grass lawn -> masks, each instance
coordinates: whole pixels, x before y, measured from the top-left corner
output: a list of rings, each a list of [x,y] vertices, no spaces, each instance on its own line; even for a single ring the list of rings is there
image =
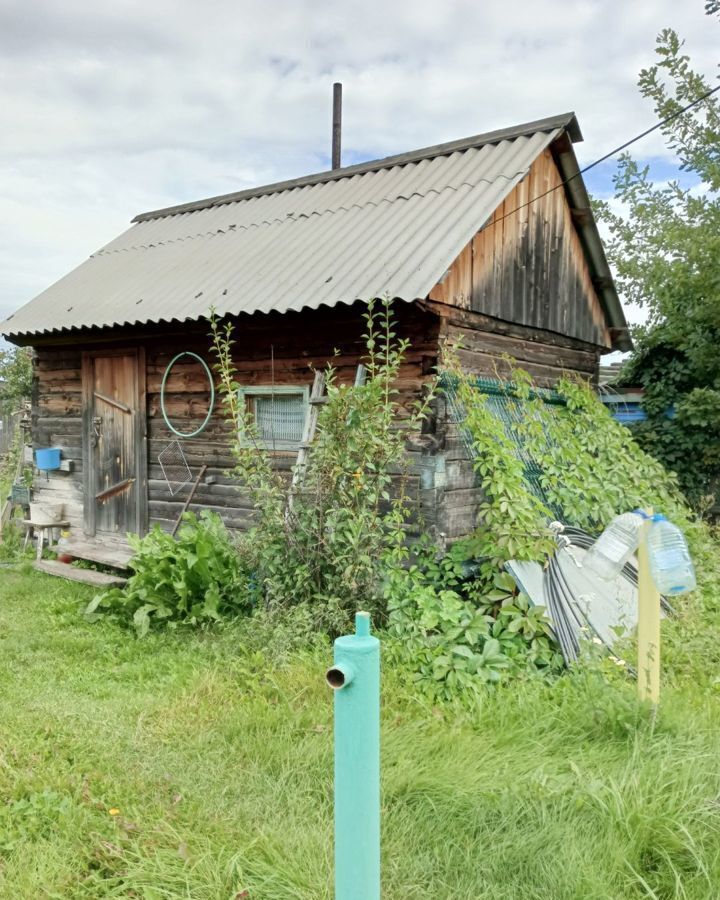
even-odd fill
[[[244,624],[210,635],[152,634],[142,641],[108,623],[87,624],[79,613],[92,591],[36,574],[0,568],[0,898],[192,898],[198,900],[297,898],[319,900],[332,897],[332,699],[322,677],[329,654],[294,656],[280,665],[242,647]],[[632,684],[605,684],[594,674],[565,677],[551,686],[533,682],[488,692],[472,714],[444,714],[413,697],[385,672],[383,706],[383,874],[385,899],[440,898],[503,900],[616,900],[720,897],[720,717],[717,688],[717,634],[694,645],[673,636],[670,624],[668,665],[675,671],[656,722],[635,704]],[[701,653],[700,676],[681,676],[689,659]]]

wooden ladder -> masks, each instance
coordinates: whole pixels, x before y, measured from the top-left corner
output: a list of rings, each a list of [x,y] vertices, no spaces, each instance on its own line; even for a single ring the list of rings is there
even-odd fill
[[[287,508],[289,513],[292,509],[294,496],[303,480],[309,452],[316,434],[320,407],[328,401],[325,392],[325,372],[316,370],[304,424],[302,436],[289,490]],[[355,382],[356,387],[365,383],[367,372],[366,368],[363,364],[359,364],[356,371]]]

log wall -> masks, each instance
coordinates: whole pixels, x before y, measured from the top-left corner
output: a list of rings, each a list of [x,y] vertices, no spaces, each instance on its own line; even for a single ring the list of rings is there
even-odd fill
[[[78,348],[39,348],[35,351],[32,407],[33,437],[33,448],[60,447],[63,459],[72,461],[73,472],[58,471],[38,474],[35,480],[33,496],[35,500],[61,502],[64,506],[64,518],[70,522],[72,528],[82,533],[83,523],[83,489],[81,352]]]
[[[81,354],[87,349],[141,346],[145,348],[148,464],[147,495],[150,526],[157,524],[168,530],[176,523],[189,489],[185,487],[173,497],[157,457],[175,438],[162,417],[160,394],[163,375],[171,359],[182,350],[194,351],[209,363],[213,362],[207,324],[163,328],[158,335],[116,330],[109,334],[77,343],[73,350],[63,346],[36,348],[33,412],[33,447],[60,447],[64,459],[73,459],[74,471],[37,475],[35,486],[35,498],[52,498],[65,504],[65,515],[78,533],[83,530]],[[332,362],[342,383],[352,383],[365,345],[363,308],[359,305],[299,313],[260,315],[237,319],[233,352],[239,383],[244,386],[312,385],[314,370]],[[253,514],[248,498],[229,473],[233,465],[230,426],[224,417],[219,396],[207,427],[198,437],[179,439],[194,477],[204,463],[209,468],[193,499],[191,510],[210,509],[219,513],[230,528],[245,529]],[[437,363],[439,318],[415,305],[402,304],[397,311],[399,333],[412,341],[397,383],[403,410],[419,398]],[[170,420],[181,432],[192,432],[202,423],[210,402],[207,376],[196,361],[182,359],[174,365],[166,386],[165,403]],[[434,494],[424,496],[425,471],[431,464],[425,440],[419,439],[408,448],[410,472],[407,488],[417,516]],[[291,450],[273,453],[274,466],[289,473],[297,454]]]
[[[35,488],[36,497],[52,497],[65,503],[66,515],[76,532],[83,533],[81,351],[88,348],[144,346],[145,350],[147,391],[148,500],[149,522],[170,530],[179,516],[188,488],[172,496],[159,464],[158,455],[174,438],[164,422],[160,407],[160,386],[167,364],[181,350],[191,350],[211,361],[207,325],[195,324],[182,327],[159,326],[156,333],[118,330],[69,345],[36,347],[33,417],[35,447],[60,446],[64,458],[73,460],[74,471],[38,475]],[[519,325],[446,304],[428,302],[397,305],[398,332],[412,342],[398,384],[404,409],[420,396],[437,365],[441,342],[461,343],[460,358],[468,370],[492,376],[507,372],[504,354],[511,355],[543,385],[553,384],[564,370],[596,378],[599,348],[563,335]],[[342,382],[351,382],[364,347],[362,305],[279,315],[259,315],[237,319],[235,334],[234,358],[242,385],[312,385],[313,369],[332,361]],[[480,500],[471,463],[452,423],[447,420],[442,399],[437,399],[431,422],[408,443],[409,477],[407,489],[412,501],[414,522],[452,541],[473,529]],[[197,437],[180,440],[193,475],[206,463],[208,480],[200,485],[191,508],[216,510],[231,528],[245,529],[253,514],[247,497],[227,471],[233,466],[229,428],[218,402],[207,428]],[[207,379],[196,362],[180,361],[173,369],[166,388],[166,406],[174,424],[182,431],[192,431],[204,418],[209,399]],[[275,465],[289,473],[296,453],[286,451],[274,454]]]
[[[513,361],[528,372],[539,387],[552,387],[562,375],[575,374],[597,385],[599,366],[600,348],[573,338],[548,331],[507,322],[450,305],[428,302],[426,306],[437,314],[440,320],[439,333],[441,345],[453,348],[465,370],[478,375],[502,379],[508,377]],[[438,436],[442,448],[437,461],[439,487],[436,493],[434,515],[437,530],[451,542],[471,532],[475,526],[482,497],[477,487],[474,469],[456,426],[451,420],[446,409],[442,408],[438,415]]]

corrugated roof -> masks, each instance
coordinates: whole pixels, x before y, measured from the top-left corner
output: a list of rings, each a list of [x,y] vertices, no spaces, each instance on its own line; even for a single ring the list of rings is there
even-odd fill
[[[291,181],[139,215],[130,228],[9,318],[0,328],[9,337],[81,328],[191,320],[205,316],[212,306],[220,314],[297,310],[386,296],[409,301],[426,297],[465,245],[529,169],[536,157],[564,130],[579,138],[575,116],[567,114],[511,129]]]

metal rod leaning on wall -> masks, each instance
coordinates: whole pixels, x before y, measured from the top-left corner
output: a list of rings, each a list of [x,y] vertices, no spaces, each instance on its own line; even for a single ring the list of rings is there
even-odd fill
[[[370,634],[370,617],[368,612],[357,612],[355,634],[338,638],[334,645],[334,664],[326,673],[326,681],[334,691],[335,790],[335,900],[380,900],[380,641]]]
[[[174,538],[182,522],[182,519],[185,513],[188,509],[201,480],[207,471],[208,466],[206,464],[202,466],[196,479],[185,502],[171,533]]]

